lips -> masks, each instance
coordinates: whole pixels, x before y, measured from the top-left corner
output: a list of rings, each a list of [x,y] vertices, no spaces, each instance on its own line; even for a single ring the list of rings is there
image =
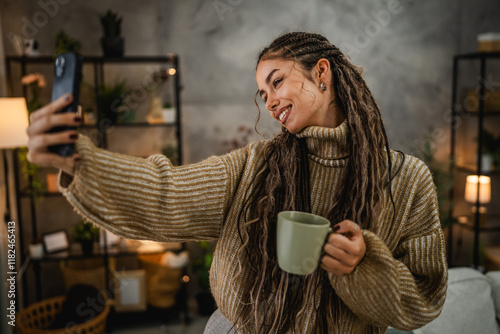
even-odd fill
[[[284,125],[289,115],[292,105],[289,105],[289,106],[281,108],[275,113],[275,117]]]

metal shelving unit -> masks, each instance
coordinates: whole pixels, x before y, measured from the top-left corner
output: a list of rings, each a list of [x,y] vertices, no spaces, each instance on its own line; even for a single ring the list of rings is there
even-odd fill
[[[183,159],[182,150],[182,136],[181,117],[182,113],[180,95],[181,88],[179,58],[174,52],[163,56],[128,56],[121,58],[106,58],[98,56],[83,56],[83,63],[92,65],[94,76],[94,92],[98,97],[98,87],[104,82],[104,67],[108,64],[141,64],[145,63],[167,65],[175,69],[173,86],[174,92],[173,97],[176,113],[176,119],[174,123],[149,124],[144,122],[116,124],[112,127],[127,128],[140,128],[159,127],[175,129],[178,152],[178,163],[182,164]],[[28,67],[32,65],[52,65],[55,58],[51,56],[29,57],[21,57],[7,56],[6,61],[6,70],[8,82],[8,95],[13,97],[14,85],[13,68],[15,63],[19,65],[21,77],[27,74]],[[39,260],[32,260],[30,264],[34,267],[36,285],[35,290],[37,301],[41,299],[42,286],[40,270],[41,263],[45,261],[56,261],[81,258],[85,256],[80,252],[70,251],[63,254],[46,256]],[[30,197],[30,203],[32,238],[35,239],[40,237],[37,226],[36,212],[33,198],[29,193],[29,189],[16,189],[17,213],[21,221],[21,197]],[[106,277],[110,278],[109,263],[109,256],[131,256],[139,254],[133,250],[122,250],[110,249],[106,246],[93,256],[103,257],[106,271]],[[95,129],[102,140],[97,145],[102,148],[108,148],[107,127],[98,127],[99,119],[95,125],[83,125],[78,129]],[[190,321],[187,309],[187,293],[185,284],[181,285],[179,306],[186,322]],[[23,278],[24,304],[28,303],[29,292],[25,275]],[[27,256],[27,246],[21,246],[24,248],[21,253],[21,263],[25,263]],[[46,193],[44,197],[52,198],[63,196],[59,193]],[[22,90],[23,97],[27,97],[27,88],[23,85]],[[29,223],[20,221],[20,226]],[[23,239],[19,245],[26,245]],[[181,251],[185,249],[185,244],[182,245]],[[24,239],[21,229],[20,231],[21,238]]]
[[[477,85],[479,97],[485,96],[486,90],[486,79],[488,68],[488,63],[494,60],[500,60],[500,52],[474,52],[472,53],[455,55],[453,58],[453,67],[451,117],[451,150],[450,148],[451,161],[456,161],[457,155],[457,139],[458,135],[459,121],[467,121],[467,119],[477,119],[477,146],[475,150],[476,160],[474,164],[452,166],[456,171],[468,174],[485,175],[493,177],[500,175],[500,170],[494,170],[487,172],[480,172],[483,170],[482,161],[482,151],[484,146],[483,137],[485,120],[491,117],[493,121],[499,122],[497,116],[500,116],[500,110],[485,110],[485,98],[479,98],[477,111],[467,111],[459,101],[459,84],[460,66],[466,62],[475,61],[479,61],[479,68],[477,75],[478,82],[468,82]],[[473,232],[474,239],[473,252],[473,264],[475,268],[479,268],[480,256],[479,251],[480,237],[481,233],[487,233],[500,232],[500,226],[480,226],[480,210],[476,210],[474,221],[463,224],[455,224]],[[448,260],[450,263],[453,256],[453,224],[449,230],[448,241]],[[500,217],[499,213],[488,213],[489,217]],[[450,198],[453,204],[454,191],[450,190]],[[479,208],[479,192],[478,190],[476,204]],[[454,213],[450,210],[450,217]]]

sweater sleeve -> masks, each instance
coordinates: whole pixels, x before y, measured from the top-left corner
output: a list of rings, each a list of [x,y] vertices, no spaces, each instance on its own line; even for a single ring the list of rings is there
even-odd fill
[[[84,218],[120,236],[131,239],[146,239],[165,242],[176,242],[192,240],[208,240],[218,238],[226,202],[228,183],[227,171],[225,165],[219,157],[212,157],[196,164],[174,167],[164,155],[154,155],[145,159],[114,153],[95,147],[89,139],[81,134],[76,145],[82,159],[78,164],[73,177],[61,172],[59,179],[59,187],[76,212]]]
[[[403,330],[412,330],[421,327],[435,318],[440,314],[446,297],[447,283],[447,266],[445,256],[445,243],[439,220],[437,197],[432,177],[425,164],[422,168],[423,172],[412,200],[409,213],[404,224],[404,232],[393,253],[376,233],[364,230],[363,235],[366,245],[365,257],[352,273],[341,277],[330,274],[331,283],[339,296],[356,315],[368,323],[380,326],[390,326]]]

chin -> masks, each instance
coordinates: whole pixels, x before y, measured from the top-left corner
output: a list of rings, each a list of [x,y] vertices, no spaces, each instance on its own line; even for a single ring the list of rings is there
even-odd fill
[[[288,126],[285,125],[285,127],[288,131],[290,133],[295,135],[296,134],[301,132],[304,128],[305,127]]]

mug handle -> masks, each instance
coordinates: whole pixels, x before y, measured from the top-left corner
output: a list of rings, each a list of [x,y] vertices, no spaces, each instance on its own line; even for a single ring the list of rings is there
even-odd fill
[[[330,226],[328,229],[328,232],[325,238],[325,240],[323,244],[322,251],[322,253],[320,255],[319,261],[321,261],[321,258],[326,254],[324,250],[324,247],[327,242],[329,236],[333,231],[333,230]]]

